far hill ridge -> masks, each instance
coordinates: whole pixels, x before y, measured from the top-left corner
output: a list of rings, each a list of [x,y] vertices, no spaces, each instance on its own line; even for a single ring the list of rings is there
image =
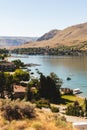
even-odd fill
[[[42,36],[37,39],[37,41],[39,41],[48,40],[52,38],[59,32],[61,31],[59,30],[55,30],[57,29],[53,30],[52,30],[47,33],[46,33]]]
[[[41,41],[30,42],[24,45],[20,46],[20,48],[30,48],[34,47],[32,48],[39,47],[49,47],[53,48],[61,46],[83,46],[83,49],[86,49],[87,47],[86,43],[87,45],[87,23],[83,23],[81,24],[80,24],[72,26],[69,27],[64,29],[65,30],[58,31],[54,37],[50,39],[47,40],[45,39]]]

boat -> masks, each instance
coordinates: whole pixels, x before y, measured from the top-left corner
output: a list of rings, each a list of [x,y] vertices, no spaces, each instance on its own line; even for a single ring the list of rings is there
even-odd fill
[[[77,94],[81,93],[80,89],[78,88],[74,89],[73,90],[73,94]]]

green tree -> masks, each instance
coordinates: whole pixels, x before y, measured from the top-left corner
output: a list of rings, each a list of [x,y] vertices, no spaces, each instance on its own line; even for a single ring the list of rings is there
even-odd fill
[[[60,79],[53,71],[52,73],[51,71],[50,76],[53,80],[55,83],[57,89],[61,89],[60,88],[63,82],[62,79]]]
[[[16,68],[19,68],[24,66],[24,64],[19,58],[18,60],[14,60],[12,61],[16,66]]]
[[[39,92],[41,97],[46,98],[47,98],[47,94],[49,91],[47,86],[47,82],[46,78],[42,73],[40,76],[40,85]]]
[[[39,83],[38,79],[31,79],[27,86],[26,93],[26,100],[33,100],[33,99],[37,100],[39,97],[39,95],[38,91]],[[32,90],[32,88],[33,88],[33,89]]]
[[[4,73],[5,79],[5,91],[7,91],[10,97],[12,95],[13,89],[13,76],[9,73]]]
[[[0,97],[3,98],[4,98],[5,94],[5,92],[8,93],[9,97],[10,96],[12,95],[13,87],[13,76],[11,74],[4,72],[0,72]]]
[[[39,92],[41,97],[48,99],[54,102],[55,102],[56,100],[57,102],[60,97],[60,93],[59,88],[61,87],[62,83],[62,81],[61,83],[59,77],[58,79],[56,75],[49,76],[45,77],[42,73],[40,76],[40,85]]]
[[[14,74],[13,76],[14,80],[15,83],[18,84],[21,82],[19,81],[27,81],[31,78],[30,77],[29,73],[20,69],[17,69]]]
[[[87,112],[87,101],[86,97],[84,102],[85,112]]]
[[[67,108],[66,113],[67,115],[78,116],[83,116],[84,113],[82,108],[79,104],[78,101],[75,101],[73,105],[69,105]]]
[[[3,98],[4,98],[4,94],[5,84],[5,79],[4,72],[0,72],[0,97]]]
[[[35,78],[33,78],[32,78],[30,83],[29,81],[29,85],[31,82],[32,86],[32,87],[36,87],[38,89],[40,85],[40,83],[39,79]]]

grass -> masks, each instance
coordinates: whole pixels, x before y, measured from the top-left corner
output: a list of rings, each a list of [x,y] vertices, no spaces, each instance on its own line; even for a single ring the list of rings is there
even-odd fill
[[[11,121],[7,122],[9,121],[4,121],[3,117],[1,118],[0,123],[0,130],[73,130],[72,127],[71,123],[65,122],[67,121],[62,121],[60,117],[58,115],[56,119],[55,117],[56,116],[52,113],[45,112],[38,109],[36,110],[37,114],[37,117],[31,120],[27,119],[20,120],[16,121],[16,120]]]
[[[75,101],[78,101],[80,104],[81,106],[84,102],[84,99],[78,96],[72,95],[63,95],[61,96],[62,100],[61,98],[63,104],[66,105],[71,104]]]

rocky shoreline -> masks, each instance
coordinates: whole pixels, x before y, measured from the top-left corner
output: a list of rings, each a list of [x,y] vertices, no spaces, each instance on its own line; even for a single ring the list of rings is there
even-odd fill
[[[29,64],[24,64],[25,67],[31,67],[40,66],[40,64],[28,63]]]

